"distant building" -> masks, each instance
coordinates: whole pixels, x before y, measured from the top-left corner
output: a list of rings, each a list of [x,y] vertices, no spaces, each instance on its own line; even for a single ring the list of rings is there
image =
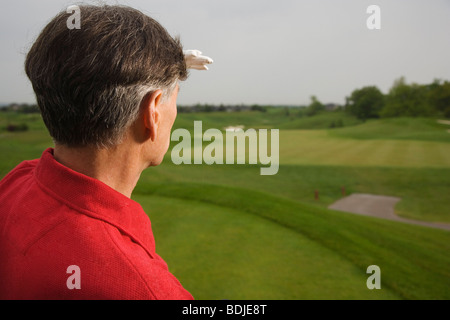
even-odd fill
[[[329,103],[324,105],[325,106],[325,110],[329,111],[333,111],[339,108],[340,106],[337,104],[333,103]]]

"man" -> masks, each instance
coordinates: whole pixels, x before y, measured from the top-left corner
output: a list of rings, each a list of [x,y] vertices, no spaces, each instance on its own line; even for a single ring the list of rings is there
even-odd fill
[[[165,262],[157,255],[149,219],[139,204],[129,199],[143,169],[160,164],[169,146],[171,129],[177,114],[176,105],[178,82],[187,78],[186,61],[179,41],[172,38],[162,26],[151,18],[134,9],[120,6],[81,6],[81,29],[69,29],[66,22],[70,15],[65,12],[60,13],[44,28],[26,57],[25,68],[34,90],[45,123],[56,145],[44,151],[40,159],[23,162],[0,181],[0,299],[193,299],[191,295],[169,271]]]

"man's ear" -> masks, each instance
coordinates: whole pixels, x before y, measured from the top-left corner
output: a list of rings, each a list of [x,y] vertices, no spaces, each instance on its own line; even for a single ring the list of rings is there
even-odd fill
[[[151,141],[155,141],[157,137],[158,127],[160,120],[160,109],[159,107],[162,101],[162,90],[159,89],[147,95],[142,101],[143,105],[143,117],[145,129],[149,132]]]

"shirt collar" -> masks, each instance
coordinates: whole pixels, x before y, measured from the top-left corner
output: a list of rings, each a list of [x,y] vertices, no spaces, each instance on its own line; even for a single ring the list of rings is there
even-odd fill
[[[56,161],[53,155],[53,148],[48,148],[43,153],[37,165],[35,173],[36,178],[41,186],[52,196],[72,208],[90,217],[101,220],[114,226],[133,240],[141,245],[152,257],[155,250],[154,240],[150,220],[142,208],[140,204],[122,194],[100,181],[75,171],[67,167]]]

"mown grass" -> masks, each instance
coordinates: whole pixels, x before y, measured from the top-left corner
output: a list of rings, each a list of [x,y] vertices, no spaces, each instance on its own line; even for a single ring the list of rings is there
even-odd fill
[[[179,266],[194,263],[194,267],[183,270],[177,268],[174,272],[189,285],[194,294],[203,295],[202,286],[216,286],[214,298],[233,298],[225,294],[233,291],[233,283],[241,283],[239,298],[251,298],[253,292],[259,292],[258,298],[314,298],[349,299],[367,298],[370,293],[365,286],[365,273],[367,266],[374,264],[381,268],[382,287],[388,290],[373,298],[438,299],[448,299],[450,295],[450,255],[450,233],[445,231],[393,222],[379,219],[335,212],[262,193],[240,188],[190,183],[170,183],[152,185],[147,183],[138,185],[134,198],[142,203],[154,222],[153,227],[158,234],[158,224],[174,224],[178,229],[161,231],[161,242],[171,238],[172,246],[157,245],[166,260],[176,259]],[[301,290],[299,284],[311,274],[311,269],[307,264],[310,259],[302,260],[302,250],[313,259],[319,259],[319,265],[314,265],[318,272],[310,281],[315,283],[316,292],[308,296],[308,290]],[[205,280],[189,282],[189,277],[201,277],[209,259],[222,262],[229,260],[236,263],[237,270],[229,277],[220,278],[221,273],[229,274],[230,263],[216,263],[212,270],[206,267]],[[279,292],[274,292],[265,280],[266,275],[272,273],[275,278],[280,277],[287,283],[292,283]],[[274,229],[281,228],[287,229],[277,236],[275,231],[264,236],[264,231],[254,231],[260,227],[261,219],[274,224]],[[250,228],[243,225],[237,228],[239,235],[228,234],[235,231],[236,220],[246,215],[257,216]],[[273,263],[287,261],[287,256],[293,256],[288,268],[277,267],[272,271],[268,262],[257,256],[262,254]],[[186,201],[171,215],[172,210],[165,210],[174,198]],[[168,198],[167,204],[155,209],[151,200],[155,196]],[[350,267],[337,256],[343,257],[360,270],[338,273]],[[198,210],[199,202],[218,206],[220,210],[211,207]],[[336,289],[328,291],[321,286],[323,275],[326,285]],[[258,288],[252,287],[248,296],[244,288],[250,283]],[[309,239],[304,243],[306,249],[295,243],[305,238]],[[283,233],[280,244],[284,251],[278,252],[277,242]],[[185,243],[179,250],[173,247],[173,243]],[[223,208],[235,210],[233,214],[222,212]],[[243,273],[241,267],[246,261],[250,263]],[[262,235],[261,242],[252,245]],[[251,243],[247,249],[245,240]],[[347,277],[348,284],[341,283]],[[198,240],[191,243],[192,236]],[[325,253],[326,260],[322,258],[321,253]],[[265,247],[272,242],[276,244],[271,246]],[[201,224],[202,216],[206,223]],[[325,248],[333,252],[326,253]],[[243,239],[242,233],[248,234]]]
[[[228,126],[244,125],[244,129],[251,128],[260,129],[258,128],[296,129],[327,129],[339,123],[344,127],[358,125],[361,121],[341,110],[326,112],[321,112],[314,116],[306,116],[304,111],[300,108],[268,108],[266,112],[256,111],[226,112],[210,112],[188,113],[180,113],[174,125],[174,129],[179,128],[192,128],[193,121],[202,120],[204,129],[213,128],[217,128],[222,129]]]
[[[343,197],[342,190],[344,186],[345,196],[354,193],[366,193],[395,196],[403,199],[396,205],[396,213],[404,217],[426,221],[445,222],[450,223],[450,199],[448,195],[450,188],[450,168],[408,168],[331,166],[317,165],[281,165],[277,174],[272,176],[260,176],[259,165],[172,165],[169,157],[161,166],[144,171],[140,179],[146,183],[183,182],[209,183],[228,186],[236,186],[273,194],[285,198],[325,208],[332,203]],[[315,190],[319,192],[319,200],[315,199]]]
[[[370,120],[363,124],[348,128],[342,128],[334,130],[329,133],[333,136],[345,138],[371,140],[375,139],[384,140],[411,140],[443,142],[448,143],[450,142],[450,135],[447,131],[450,127],[449,125],[441,124],[437,122],[435,118],[386,118],[388,119],[376,120]]]
[[[168,263],[171,270],[196,299],[347,299],[399,299],[398,295],[388,288],[370,291],[366,287],[366,274],[352,263],[336,252],[327,248],[299,233],[268,220],[236,209],[195,200],[136,194],[133,198],[143,205],[151,219],[159,253]]]
[[[299,164],[332,165],[358,166],[397,167],[426,168],[424,167],[446,168],[450,167],[450,143],[442,141],[432,141],[407,139],[403,140],[389,139],[360,139],[335,137],[334,130],[302,130],[285,130],[280,133],[280,163],[285,164]]]

